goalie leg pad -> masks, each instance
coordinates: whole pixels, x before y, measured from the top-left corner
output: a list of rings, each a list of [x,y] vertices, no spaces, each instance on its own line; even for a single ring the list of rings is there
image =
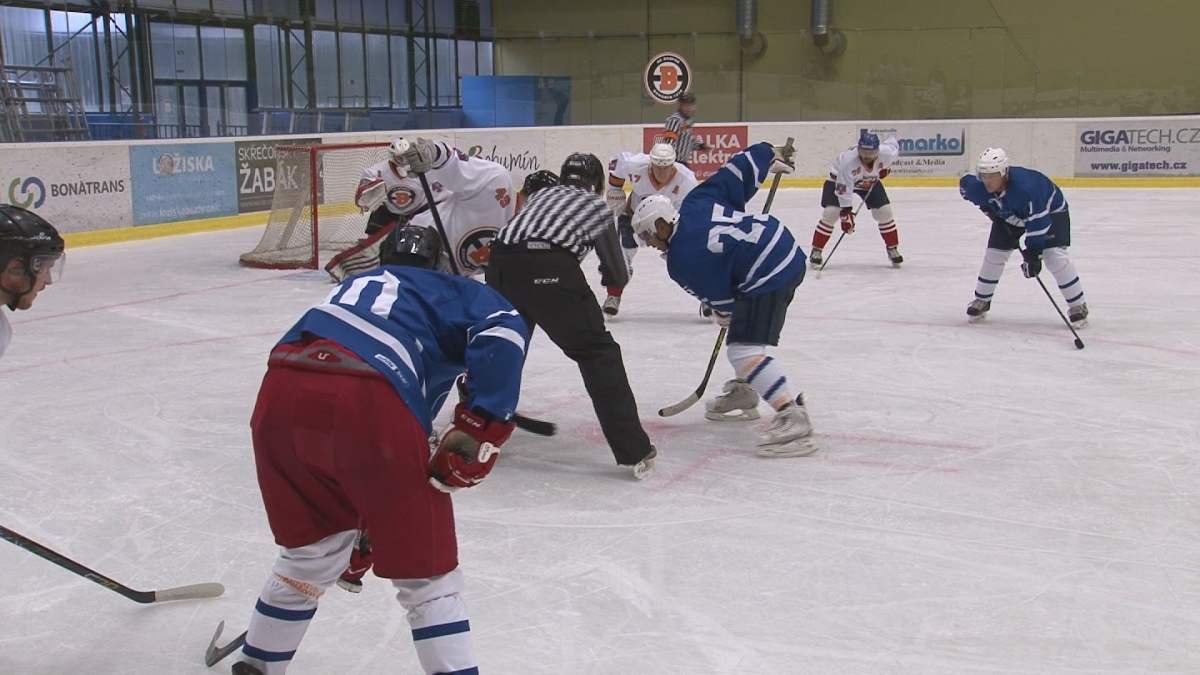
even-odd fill
[[[379,265],[379,251],[380,243],[387,234],[398,225],[397,221],[377,230],[357,244],[335,255],[324,268],[338,284],[349,276],[373,269]]]

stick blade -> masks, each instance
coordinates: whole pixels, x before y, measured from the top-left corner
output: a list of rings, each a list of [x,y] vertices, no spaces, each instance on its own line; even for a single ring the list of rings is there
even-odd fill
[[[210,668],[238,649],[245,643],[246,633],[243,633],[228,644],[223,647],[218,647],[218,642],[226,622],[221,621],[216,629],[205,654],[205,665]]]
[[[222,584],[214,582],[199,583],[154,591],[154,602],[164,602],[180,600],[214,598],[224,594],[225,588]]]
[[[665,407],[659,410],[658,414],[663,417],[668,417],[676,415],[688,409],[700,400],[701,396],[701,392],[693,392],[689,397],[674,405]]]
[[[514,416],[514,422],[517,427],[527,432],[542,436],[552,436],[556,435],[557,427],[554,423],[526,417],[518,414]]]

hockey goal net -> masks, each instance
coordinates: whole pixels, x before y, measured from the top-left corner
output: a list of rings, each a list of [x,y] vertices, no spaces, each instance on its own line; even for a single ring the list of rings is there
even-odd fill
[[[269,219],[261,240],[255,249],[240,256],[240,264],[251,267],[277,269],[318,268],[321,251],[337,252],[357,243],[364,236],[369,213],[363,213],[353,200],[364,169],[387,158],[388,143],[364,143],[360,144],[330,144],[299,146],[277,145],[276,153],[275,189]]]

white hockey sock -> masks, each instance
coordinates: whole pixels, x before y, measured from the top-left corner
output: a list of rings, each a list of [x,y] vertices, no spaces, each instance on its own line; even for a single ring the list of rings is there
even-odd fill
[[[1075,307],[1085,303],[1084,291],[1074,264],[1068,259],[1066,247],[1047,248],[1043,253],[1043,259],[1045,267],[1054,277],[1063,296],[1069,307]]]
[[[284,675],[295,654],[316,611],[319,597],[331,586],[348,563],[355,532],[350,531],[332,535],[310,546],[282,550],[258,600],[250,624],[240,660],[256,666],[266,675]]]
[[[787,378],[781,365],[774,358],[765,355],[765,345],[730,344],[728,350],[728,357],[740,379],[744,380],[766,401],[777,410],[792,402],[793,398],[788,387]]]
[[[409,580],[393,580],[393,585],[397,590],[397,599],[408,611],[407,617],[412,631],[412,638],[421,664],[427,674],[466,675],[479,675],[474,654],[466,606],[460,595],[463,588],[462,572],[456,569],[450,573],[429,579]]]
[[[995,293],[996,286],[1001,277],[1007,260],[1011,254],[1011,250],[1004,250],[988,248],[985,253],[984,259],[979,272],[975,293],[975,298],[986,301],[990,301]]]

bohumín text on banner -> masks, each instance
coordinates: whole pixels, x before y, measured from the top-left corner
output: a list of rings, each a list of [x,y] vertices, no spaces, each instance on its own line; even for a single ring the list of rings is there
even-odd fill
[[[713,126],[693,127],[693,140],[703,142],[708,149],[693,151],[689,168],[693,170],[698,180],[703,181],[715,173],[727,160],[747,146],[747,128],[744,124],[736,126]],[[663,127],[643,127],[643,152],[649,153],[654,144],[662,141]]]
[[[234,143],[191,143],[187,144],[159,144],[131,146],[129,150],[130,173],[132,178],[134,224],[141,225],[235,215],[239,206],[235,178]]]
[[[122,153],[113,151],[110,145],[71,144],[29,148],[6,148],[0,161],[0,202],[32,210],[45,218],[64,233],[123,227],[133,224],[129,170]]]
[[[1076,123],[1075,154],[1075,176],[1200,176],[1200,125],[1194,120],[1174,120],[1164,118],[1157,120],[1122,121],[1089,121]]]
[[[298,171],[309,171],[308,165],[302,166],[295,163],[290,163],[283,167],[277,167],[276,153],[275,149],[277,145],[313,145],[321,143],[319,138],[295,138],[297,139],[242,141],[235,143],[237,170],[236,176],[239,213],[247,213],[271,209],[276,183],[286,181],[295,184],[302,178],[293,175]]]
[[[968,172],[968,159],[966,155],[966,130],[962,124],[898,124],[887,126],[870,126],[860,129],[860,133],[868,132],[877,134],[882,142],[892,135],[896,137],[900,148],[899,157],[889,172],[894,176],[915,177],[956,177]]]

